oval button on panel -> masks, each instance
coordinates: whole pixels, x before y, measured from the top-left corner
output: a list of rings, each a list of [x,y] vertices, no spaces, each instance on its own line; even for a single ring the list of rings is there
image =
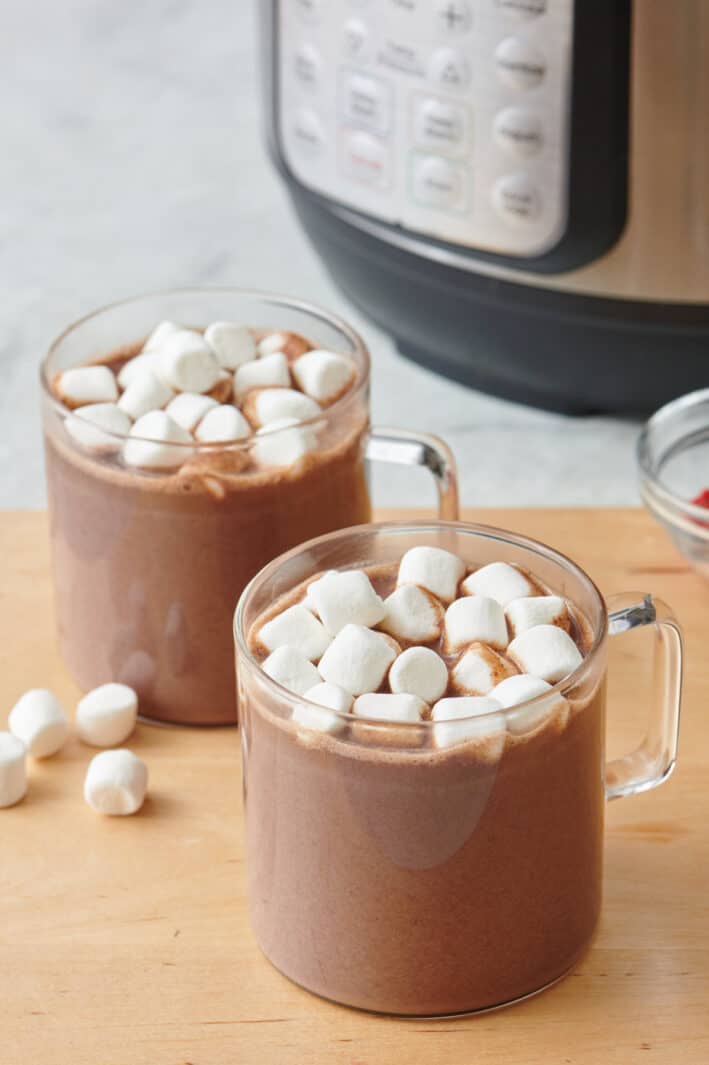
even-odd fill
[[[530,89],[538,85],[543,79],[546,73],[546,63],[543,55],[532,45],[519,37],[508,37],[500,43],[495,52],[495,58],[499,78],[505,84],[514,88]]]
[[[524,108],[509,107],[498,113],[494,119],[493,128],[495,141],[502,147],[511,154],[520,157],[529,157],[535,155],[541,150],[543,143],[543,131],[541,119],[535,114]]]
[[[463,148],[467,143],[466,114],[463,107],[432,97],[417,100],[414,115],[414,142],[421,147],[436,148],[440,150]]]
[[[466,33],[470,28],[472,21],[471,9],[468,0],[436,0],[435,7],[435,20],[438,28],[451,35],[460,35]]]
[[[343,145],[345,169],[349,176],[361,183],[375,188],[384,189],[389,183],[389,153],[383,142],[362,130],[353,130],[346,134]]]
[[[314,89],[318,86],[322,69],[322,58],[317,49],[312,44],[304,44],[295,52],[294,65],[296,77],[301,84],[308,88]]]
[[[460,168],[444,159],[434,156],[427,156],[415,161],[413,175],[413,189],[414,197],[420,204],[447,209],[454,209],[460,207],[464,196],[463,180]]]
[[[503,11],[518,18],[523,19],[534,18],[544,14],[547,8],[547,0],[496,0],[496,6]]]
[[[442,87],[450,90],[463,89],[469,84],[471,75],[470,68],[464,56],[458,50],[451,48],[441,48],[435,52],[431,58],[429,66],[429,77],[433,82]]]
[[[301,149],[312,154],[316,154],[323,148],[325,141],[324,127],[318,115],[311,108],[302,108],[296,113],[293,128],[296,141]]]
[[[538,218],[541,212],[541,201],[539,192],[527,176],[523,174],[505,176],[498,179],[493,188],[492,198],[494,206],[499,215],[509,221],[523,223],[531,222]]]

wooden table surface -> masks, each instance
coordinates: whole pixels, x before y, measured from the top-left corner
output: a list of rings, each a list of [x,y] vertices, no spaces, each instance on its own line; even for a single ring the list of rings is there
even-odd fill
[[[20,805],[0,812],[0,1065],[392,1065],[651,1065],[707,1065],[709,1050],[709,587],[690,571],[662,533],[640,509],[477,511],[466,516],[530,534],[575,557],[606,592],[648,588],[672,603],[685,627],[687,662],[680,759],[674,777],[659,790],[611,804],[608,810],[604,911],[595,944],[573,974],[549,991],[516,1007],[475,1017],[434,1022],[373,1017],[325,1003],[292,985],[263,960],[249,931],[245,900],[238,735],[236,729],[198,730],[140,725],[130,745],[149,763],[151,790],[142,813],[130,819],[102,819],[83,805],[82,781],[91,752],[73,738],[59,756],[30,766],[30,793]],[[0,514],[2,693],[0,719],[26,687],[49,686],[72,708],[78,695],[54,649],[45,515],[37,513]],[[650,650],[647,633],[613,641],[610,701],[610,752],[627,749],[640,738],[650,678],[643,655]]]

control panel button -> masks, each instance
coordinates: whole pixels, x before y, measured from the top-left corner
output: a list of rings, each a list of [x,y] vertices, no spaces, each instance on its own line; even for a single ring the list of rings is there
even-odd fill
[[[547,0],[495,0],[496,6],[504,12],[515,16],[519,18],[533,18],[544,14],[547,8]]]
[[[495,142],[513,155],[520,157],[527,157],[535,155],[541,150],[543,143],[543,129],[541,120],[537,115],[527,109],[515,107],[509,107],[498,113],[494,119],[493,128]]]
[[[436,84],[448,90],[457,90],[464,89],[469,84],[471,75],[470,68],[463,54],[454,48],[441,48],[435,52],[431,58],[429,66],[429,77]]]
[[[344,72],[341,85],[342,91],[342,110],[347,121],[359,124],[376,132],[384,133],[388,130],[391,116],[391,89],[386,83],[362,74]]]
[[[390,10],[406,14],[414,14],[417,10],[419,6],[419,0],[388,0],[388,6]]]
[[[363,20],[354,17],[348,19],[345,23],[343,32],[344,48],[346,54],[350,59],[359,60],[366,58],[369,50],[368,46],[369,42],[369,32],[367,26]]]
[[[304,44],[296,51],[294,59],[294,67],[297,80],[304,86],[311,89],[315,89],[319,83],[323,65],[321,56],[317,49],[311,44]]]
[[[461,149],[466,147],[468,139],[466,108],[434,97],[417,97],[414,106],[414,141],[420,147],[436,149],[440,151]]]
[[[538,218],[541,212],[541,201],[539,192],[527,176],[523,174],[503,176],[497,180],[493,189],[492,198],[494,206],[500,216],[511,222],[517,222],[524,223],[531,222]]]
[[[465,185],[461,168],[442,158],[430,155],[415,159],[413,169],[413,197],[420,204],[441,209],[458,210],[464,205],[465,195]]]
[[[346,174],[358,182],[381,190],[388,186],[390,178],[390,153],[385,143],[365,131],[359,130],[350,130],[345,133],[343,143],[343,161]]]
[[[508,37],[500,43],[495,52],[495,57],[499,79],[509,87],[528,89],[535,87],[543,80],[546,72],[546,65],[544,57],[533,45],[518,37]]]
[[[325,134],[323,125],[317,114],[311,108],[302,108],[297,111],[294,118],[293,131],[296,143],[301,150],[309,154],[318,154],[322,149],[325,143]]]
[[[438,28],[451,35],[460,35],[466,33],[470,28],[472,21],[470,5],[466,0],[436,0],[435,7],[435,18]]]
[[[306,21],[315,21],[319,18],[323,4],[323,0],[294,0],[296,9]]]

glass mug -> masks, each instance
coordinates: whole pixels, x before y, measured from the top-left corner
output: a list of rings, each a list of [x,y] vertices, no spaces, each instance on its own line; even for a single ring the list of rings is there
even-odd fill
[[[349,1006],[400,1015],[446,1015],[503,1006],[545,988],[567,972],[587,948],[598,919],[601,901],[604,801],[656,786],[671,773],[677,750],[682,658],[680,629],[667,607],[657,599],[616,596],[606,605],[593,581],[568,558],[530,539],[482,525],[431,523],[369,525],[320,537],[272,562],[249,584],[238,605],[234,622],[242,733],[248,892],[252,927],[263,952],[279,970],[306,989]],[[289,720],[296,704],[308,708],[310,714],[331,713],[292,694],[265,674],[248,648],[248,632],[262,612],[281,596],[323,570],[399,561],[406,550],[421,544],[446,548],[475,566],[498,560],[521,565],[575,605],[589,625],[590,648],[578,670],[543,696],[499,713],[484,724],[496,741],[490,744],[473,739],[438,749],[431,744],[431,722],[392,725],[343,714],[336,734],[307,729]],[[646,739],[637,752],[605,764],[605,689],[608,637],[642,625],[655,626],[660,671]]]
[[[63,658],[82,690],[113,680],[138,689],[142,715],[168,721],[206,725],[236,722],[231,625],[234,604],[246,584],[263,565],[283,551],[314,536],[371,519],[371,506],[365,470],[366,457],[428,468],[437,482],[440,516],[457,518],[457,494],[454,462],[445,444],[434,438],[391,429],[372,431],[369,426],[369,355],[363,339],[340,319],[298,300],[225,288],[221,290],[179,290],[140,297],[102,309],[72,326],[54,342],[42,366],[42,408],[59,642]],[[113,454],[86,453],[66,431],[67,408],[53,395],[50,384],[57,373],[123,348],[128,353],[164,319],[197,326],[227,319],[269,331],[292,331],[303,335],[314,345],[347,354],[359,373],[351,390],[307,424],[318,433],[318,448],[289,469],[261,468],[249,461],[255,438],[231,445],[187,445],[185,463],[176,474],[125,467],[117,457],[124,439],[116,436]]]

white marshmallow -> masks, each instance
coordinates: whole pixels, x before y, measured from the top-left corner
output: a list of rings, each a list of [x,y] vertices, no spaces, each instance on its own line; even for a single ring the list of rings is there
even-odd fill
[[[272,652],[262,664],[262,668],[267,675],[287,689],[296,694],[301,695],[321,682],[321,677],[316,668],[298,647],[283,645]]]
[[[78,702],[75,718],[76,729],[82,741],[95,747],[112,747],[123,743],[132,733],[136,725],[138,705],[138,698],[136,692],[126,685],[118,683],[107,683],[90,691]]]
[[[500,703],[492,697],[460,697],[443,699],[434,706],[431,713],[432,719],[435,723],[433,727],[433,741],[436,747],[444,748],[473,739],[480,739],[486,741],[486,752],[490,758],[497,760],[503,752],[505,741],[505,716],[495,712],[501,709]]]
[[[327,682],[320,682],[304,694],[304,698],[316,703],[321,706],[326,707],[343,714],[351,711],[353,700],[353,696],[338,685]]]
[[[384,602],[386,613],[379,627],[401,642],[420,644],[432,643],[440,638],[443,626],[443,609],[440,603],[430,592],[413,584],[401,584]]]
[[[300,421],[310,420],[322,412],[319,404],[308,396],[295,390],[286,388],[270,388],[259,392],[254,398],[253,407],[254,420],[261,426],[286,418],[294,418]]]
[[[359,696],[354,703],[353,712],[358,716],[379,721],[402,723],[417,723],[422,720],[422,716],[427,708],[426,702],[412,694],[404,693],[391,694],[387,693],[370,693]]]
[[[151,411],[136,421],[131,429],[123,449],[123,460],[127,466],[154,469],[175,469],[192,456],[193,448],[185,445],[193,444],[193,438],[164,411]]]
[[[447,608],[445,615],[445,636],[447,649],[454,650],[476,641],[484,642],[500,650],[504,650],[508,642],[508,634],[506,620],[501,606],[494,599],[481,596],[471,596],[456,600]]]
[[[284,645],[296,646],[309,660],[318,661],[331,641],[328,634],[323,626],[303,604],[296,604],[281,612],[263,625],[259,631],[258,638],[265,648],[271,652]]]
[[[67,416],[64,427],[74,440],[87,450],[108,454],[118,451],[123,443],[122,438],[128,434],[132,424],[130,417],[114,403],[99,403],[76,408],[72,415]]]
[[[72,404],[79,406],[109,402],[115,402],[118,398],[118,389],[115,376],[109,366],[95,365],[87,365],[66,370],[60,376],[58,386],[62,398]]]
[[[287,358],[282,352],[276,352],[270,355],[245,363],[238,367],[234,376],[234,393],[237,399],[241,400],[247,392],[255,388],[270,387],[290,387],[291,381]]]
[[[155,373],[157,369],[159,360],[159,353],[156,351],[145,351],[126,362],[119,371],[117,380],[119,385],[122,389],[127,390],[134,381],[147,372]]]
[[[169,403],[165,412],[179,425],[188,432],[192,432],[208,411],[220,405],[210,396],[188,392],[183,392],[174,397]]]
[[[406,693],[417,696],[427,703],[433,703],[442,697],[448,685],[448,670],[446,664],[441,657],[429,648],[419,647],[411,647],[400,654],[392,665],[389,674],[389,685],[393,693]]]
[[[338,633],[325,652],[319,664],[319,672],[324,680],[337,684],[355,696],[377,691],[397,654],[385,637],[360,625],[347,624]]]
[[[503,608],[513,599],[534,595],[535,588],[525,574],[515,567],[506,563],[497,562],[486,565],[467,576],[463,583],[462,588],[465,594],[485,596],[496,600]]]
[[[517,664],[521,671],[539,677],[553,684],[572,673],[584,661],[581,653],[571,637],[559,627],[552,625],[540,625],[522,632],[510,644],[507,651],[510,658]]]
[[[408,550],[401,559],[397,580],[397,586],[408,584],[419,584],[445,603],[449,603],[456,598],[458,584],[465,571],[465,564],[457,556],[441,548],[425,546],[418,546]]]
[[[258,355],[265,357],[278,352],[282,352],[288,341],[287,335],[280,333],[271,333],[264,337],[258,342],[257,349]]]
[[[14,805],[24,797],[27,791],[26,758],[26,751],[23,742],[14,736],[10,732],[0,731],[0,808],[8,807]]]
[[[271,423],[257,432],[253,451],[255,460],[262,466],[283,468],[293,465],[317,447],[316,435],[312,428],[307,427],[301,428],[297,419],[285,418]]]
[[[515,674],[508,677],[495,686],[491,694],[504,708],[513,707],[536,697],[551,689],[551,685],[540,678],[525,674]]]
[[[231,404],[223,404],[209,409],[199,423],[195,431],[195,438],[202,443],[226,443],[245,439],[251,435],[251,427],[241,412]]]
[[[8,716],[8,730],[24,744],[28,754],[37,758],[46,758],[58,752],[64,744],[69,734],[69,722],[62,706],[54,694],[47,689],[31,689],[22,695],[16,703]]]
[[[228,370],[234,370],[239,366],[256,358],[256,344],[251,332],[247,327],[228,322],[220,321],[211,324],[205,331],[204,337],[206,342],[214,352],[221,367]]]
[[[355,376],[355,367],[352,360],[342,355],[319,349],[315,349],[305,353],[293,362],[293,375],[301,390],[319,402],[329,402],[345,390]]]
[[[181,330],[168,335],[160,347],[157,368],[158,375],[174,391],[203,393],[208,392],[218,382],[220,367],[216,357],[202,335],[192,330]]]
[[[526,630],[542,624],[554,624],[568,632],[570,625],[570,618],[567,604],[564,598],[554,595],[517,598],[506,605],[505,612],[513,635],[517,635]]]
[[[136,813],[142,805],[146,794],[148,778],[147,768],[144,762],[132,752],[124,748],[103,751],[94,756],[89,765],[84,784],[84,798],[88,805],[97,812],[109,815],[130,815]]]
[[[153,351],[160,347],[170,335],[182,331],[183,327],[169,320],[165,320],[158,324],[146,340],[143,347],[143,352]]]
[[[497,684],[512,672],[512,667],[488,645],[481,643],[473,643],[456,664],[451,672],[451,686],[458,694],[480,696],[489,694]]]
[[[172,398],[175,393],[151,371],[147,371],[136,376],[131,382],[123,393],[118,403],[119,408],[134,420],[139,418],[150,411],[162,409]]]
[[[329,570],[311,582],[306,589],[302,604],[313,613],[317,613],[316,605],[313,599],[313,592],[324,578],[339,572],[335,570]]]
[[[518,735],[534,730],[555,712],[563,714],[563,721],[568,715],[568,702],[557,693],[545,699],[537,699],[552,688],[550,684],[540,678],[525,674],[516,674],[502,681],[494,688],[491,694],[505,708],[512,708],[512,712],[507,715],[507,728],[510,733]],[[530,700],[536,700],[533,706],[527,708],[513,709]]]
[[[336,685],[323,682],[308,690],[304,695],[305,699],[318,704],[319,709],[300,703],[295,706],[292,715],[292,720],[297,724],[312,730],[334,734],[343,730],[348,722],[339,715],[350,712],[352,704],[352,696]]]
[[[366,573],[358,570],[341,572],[334,571],[323,575],[320,579],[309,586],[308,598],[327,631],[334,636],[346,625],[351,623],[367,627],[371,627],[379,623],[385,615],[385,605],[373,587]]]

